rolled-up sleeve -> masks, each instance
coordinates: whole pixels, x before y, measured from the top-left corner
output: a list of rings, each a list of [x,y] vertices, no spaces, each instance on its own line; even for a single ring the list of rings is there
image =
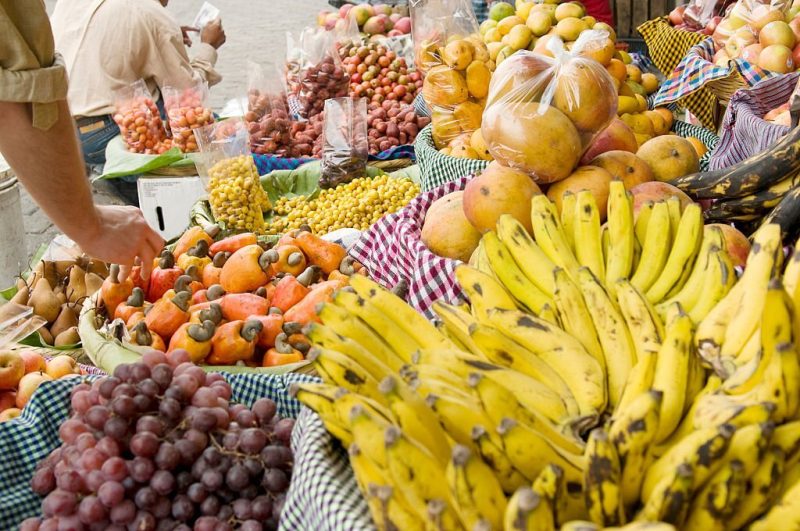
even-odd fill
[[[66,99],[67,91],[67,73],[63,61],[55,52],[51,28],[42,0],[0,0],[0,53],[0,101],[33,103],[33,126],[42,129],[48,129],[58,120],[58,110],[56,102]]]

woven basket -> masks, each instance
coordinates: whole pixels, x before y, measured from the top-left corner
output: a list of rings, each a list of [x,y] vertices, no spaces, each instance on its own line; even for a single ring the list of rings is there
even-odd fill
[[[706,37],[705,35],[676,29],[671,25],[666,17],[660,17],[644,23],[637,28],[643,38],[649,52],[650,57],[658,69],[667,77],[671,74],[691,47],[703,41]]]

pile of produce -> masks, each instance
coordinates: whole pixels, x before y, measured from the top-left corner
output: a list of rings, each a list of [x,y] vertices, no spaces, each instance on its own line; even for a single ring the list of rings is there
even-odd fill
[[[22,410],[42,382],[53,380],[69,376],[82,374],[81,370],[73,358],[67,355],[59,355],[47,360],[39,354],[31,350],[12,351],[3,349],[0,353],[0,422],[10,420],[22,414]]]
[[[534,197],[527,226],[510,216],[501,217],[495,230],[485,233],[475,267],[460,265],[455,273],[471,305],[435,304],[442,326],[435,327],[401,300],[362,276],[318,310],[322,324],[311,324],[307,332],[313,346],[309,356],[325,383],[297,385],[296,397],[319,413],[328,431],[342,442],[378,529],[599,529],[630,524],[631,530],[658,521],[663,529],[743,529],[783,529],[797,524],[800,444],[797,332],[800,321],[793,308],[800,300],[798,254],[781,275],[783,256],[779,227],[769,224],[756,234],[743,276],[737,281],[731,256],[733,244],[719,228],[704,227],[699,206],[659,200],[634,216],[635,204],[619,181],[611,186],[607,229],[601,227],[598,205],[588,191],[574,197],[572,215],[558,216],[554,205],[542,196]]]
[[[353,23],[357,26],[357,31],[371,37],[379,37],[383,36],[394,37],[411,34],[411,19],[404,14],[402,9],[384,4],[361,4],[355,5],[346,2],[338,11],[332,12],[325,10],[319,12],[317,16],[317,25],[328,30],[348,30]]]
[[[672,183],[691,196],[699,199],[714,200],[705,214],[707,219],[730,223],[734,222],[748,233],[761,225],[775,223],[780,226],[784,239],[788,243],[796,238],[800,229],[800,189],[797,185],[800,171],[800,129],[795,128],[771,147],[729,168],[702,173],[694,173],[673,179]]]
[[[682,4],[676,7],[669,13],[668,18],[669,23],[676,29],[689,32],[700,33],[711,37],[716,29],[718,24],[722,21],[726,6],[732,3],[732,0],[717,0],[713,10],[709,12],[703,8],[708,6],[701,1],[696,0],[687,4]]]
[[[16,284],[16,294],[9,300],[12,303],[33,308],[33,314],[45,320],[46,324],[37,330],[43,344],[57,347],[74,345],[80,342],[77,330],[78,318],[82,302],[97,292],[108,274],[108,267],[103,263],[83,255],[73,260],[62,260],[56,261],[40,260],[26,278],[20,277]],[[14,304],[0,308],[0,322],[4,321],[4,311],[14,310]]]
[[[118,319],[125,323],[131,344],[170,352],[188,351],[190,361],[197,364],[269,367],[302,361],[309,347],[301,329],[316,318],[314,311],[316,305],[329,299],[334,290],[347,285],[349,275],[360,269],[360,265],[347,258],[345,249],[337,244],[326,241],[305,230],[292,231],[282,236],[274,247],[264,251],[254,233],[241,233],[216,241],[201,227],[192,227],[180,237],[172,252],[165,249],[147,281],[140,280],[137,271],[121,283],[112,273],[102,285],[99,299],[109,320]]]
[[[148,92],[142,80],[129,89],[130,94],[120,97],[116,103],[113,118],[119,128],[123,141],[130,152],[150,155],[163,153],[172,147],[172,140],[167,138],[166,131],[157,106]]]
[[[263,233],[265,228],[264,221],[264,211],[270,210],[272,206],[261,185],[257,169],[252,157],[248,153],[228,158],[222,159],[209,168],[208,199],[216,221],[224,225],[227,229],[235,231],[252,231]]]
[[[163,91],[165,107],[173,146],[177,147],[184,153],[190,153],[198,151],[197,141],[194,135],[194,129],[208,125],[214,122],[213,112],[207,104],[208,92],[208,87],[203,81],[196,85],[182,90],[171,87],[164,87]]]
[[[412,105],[394,100],[385,100],[381,103],[375,102],[369,102],[367,119],[368,131],[369,153],[375,155],[396,146],[413,144],[419,131],[430,123],[430,118],[422,116],[418,116]]]
[[[314,60],[303,55],[299,57],[290,57],[286,65],[286,83],[289,94],[298,106],[299,115],[305,119],[309,119],[322,112],[327,99],[347,96],[349,88],[349,76],[342,65],[335,46],[332,42],[321,51],[322,55]],[[308,39],[313,41],[319,39],[309,35]]]
[[[354,97],[367,97],[371,102],[381,103],[384,99],[402,101],[411,105],[422,86],[422,75],[418,72],[411,72],[404,58],[398,57],[396,53],[380,43],[367,43],[359,45],[352,44],[339,48],[345,70],[350,76],[350,95]]]
[[[270,227],[272,233],[279,234],[295,230],[307,224],[315,234],[323,235],[342,228],[351,228],[365,230],[385,215],[396,212],[419,194],[419,186],[407,178],[393,178],[384,174],[373,178],[369,177],[356,178],[348,183],[334,188],[321,190],[316,197],[298,196],[281,198],[275,203],[274,211],[279,217],[273,218]]]
[[[20,531],[59,529],[170,529],[208,531],[239,529],[253,531],[276,529],[291,477],[294,457],[289,446],[294,420],[279,418],[275,402],[265,397],[248,406],[231,402],[232,390],[222,374],[208,374],[188,361],[188,352],[175,352],[169,359],[159,351],[146,352],[141,363],[119,366],[111,376],[76,385],[71,392],[71,417],[59,426],[61,445],[39,464],[30,484],[33,491],[42,496],[42,517],[23,520]]]
[[[739,0],[716,26],[712,36],[716,51],[713,60],[718,65],[727,67],[730,60],[742,59],[763,69],[779,73],[786,73],[794,71],[800,66],[800,5],[792,7],[790,2],[774,2],[762,3],[749,0]]]

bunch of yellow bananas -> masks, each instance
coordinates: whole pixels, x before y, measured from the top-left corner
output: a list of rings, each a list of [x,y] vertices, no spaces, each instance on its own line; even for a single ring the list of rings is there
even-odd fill
[[[575,214],[559,216],[546,198],[533,199],[533,238],[514,218],[502,217],[495,232],[486,234],[474,266],[460,265],[455,273],[472,306],[434,304],[441,323],[436,327],[393,294],[361,275],[318,310],[322,324],[310,324],[307,333],[314,346],[309,355],[324,383],[295,386],[296,397],[319,414],[327,429],[347,447],[353,469],[378,529],[503,529],[507,530],[672,529],[786,529],[800,526],[800,365],[796,348],[800,319],[792,309],[800,302],[800,250],[782,275],[780,228],[769,224],[756,233],[745,274],[737,281],[718,229],[704,229],[699,209],[665,202],[651,205],[634,222],[631,200],[620,183],[612,183],[607,226],[601,226],[592,194],[580,193],[564,202]]]

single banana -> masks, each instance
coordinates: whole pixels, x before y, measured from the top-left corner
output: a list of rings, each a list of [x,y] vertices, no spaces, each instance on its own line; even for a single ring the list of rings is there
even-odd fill
[[[653,345],[658,346],[662,343],[664,336],[664,324],[662,318],[653,306],[642,293],[627,280],[621,279],[616,284],[617,299],[620,310],[631,333],[638,360],[638,352],[645,350],[652,350]]]
[[[692,467],[696,485],[702,484],[717,468],[721,459],[726,453],[735,430],[731,425],[723,424],[722,426],[710,428],[703,428],[696,430],[670,448],[658,459],[648,467],[642,486],[641,497],[643,501],[648,500],[652,494],[656,485],[680,464],[687,463]]]
[[[733,508],[733,512],[726,520],[725,529],[742,529],[751,521],[770,507],[778,497],[781,483],[777,478],[784,477],[785,454],[780,448],[771,447],[759,462],[754,472],[750,475],[746,484],[746,490],[744,496]]]
[[[507,292],[501,283],[493,277],[468,266],[460,265],[455,268],[456,279],[470,300],[472,311],[478,321],[484,322],[488,321],[487,313],[490,309],[501,308],[514,311],[517,307],[515,301]]]
[[[620,482],[621,498],[624,508],[630,509],[638,502],[645,471],[653,459],[652,447],[657,431],[662,397],[662,393],[655,391],[649,391],[632,400],[626,407],[618,409],[609,427],[609,436],[616,449],[619,458],[621,471]]]
[[[800,241],[795,243],[794,251],[791,257],[787,262],[782,277],[785,290],[790,297],[794,298],[795,294],[800,283]]]
[[[703,283],[704,271],[708,267],[710,255],[714,251],[724,249],[724,237],[720,228],[713,226],[704,226],[703,231],[702,242],[697,258],[685,283],[677,290],[668,294],[668,298],[657,305],[657,309],[662,310],[674,302],[680,303],[685,312],[689,312],[694,306],[704,288]]]
[[[652,201],[648,201],[640,206],[638,213],[635,214],[634,227],[634,232],[636,237],[636,241],[640,248],[643,247],[646,240],[646,236],[650,219],[652,215],[656,203]],[[635,267],[631,272],[631,274],[635,271]]]
[[[364,275],[355,275],[350,278],[349,284],[363,299],[369,301],[381,312],[389,316],[398,328],[410,336],[424,348],[452,348],[452,343],[438,332],[431,322],[409,305],[402,299],[390,291],[384,288]]]
[[[653,389],[663,393],[658,432],[656,438],[656,442],[662,442],[677,428],[686,408],[685,399],[685,389],[688,381],[690,358],[693,354],[692,349],[692,323],[688,315],[683,314],[672,323],[668,323],[665,334],[664,342],[657,355],[656,365],[653,378]]]
[[[425,397],[426,403],[436,414],[440,424],[452,439],[459,444],[474,448],[473,437],[473,426],[491,426],[491,419],[484,410],[480,401],[476,398],[466,401],[448,396],[431,394]],[[495,443],[500,444],[499,437],[493,433],[491,435]]]
[[[384,509],[384,504],[376,497],[369,495],[377,488],[388,485],[390,482],[384,470],[379,467],[361,452],[357,444],[351,444],[348,448],[349,461],[358,485],[367,502],[368,507],[374,523],[379,530],[387,530],[386,515]]]
[[[478,246],[474,252],[469,262],[469,266],[473,267],[480,272],[485,274],[496,280],[496,278],[488,260],[482,241],[479,241]]]
[[[587,190],[583,190],[577,193],[576,202],[573,212],[575,217],[574,228],[575,253],[580,264],[585,267],[589,268],[598,279],[605,279],[605,265],[602,244],[600,216],[597,205],[592,192]]]
[[[606,286],[611,287],[616,291],[616,282],[621,279],[626,279],[630,278],[633,266],[634,243],[635,239],[632,203],[631,197],[624,188],[624,184],[620,181],[611,181],[607,210],[607,220],[609,247],[606,256],[606,273],[605,280]]]
[[[351,291],[343,289],[334,293],[334,303],[359,318],[390,346],[396,355],[405,363],[409,363],[413,353],[421,348],[421,344],[398,327],[393,320],[379,310],[372,304]]]
[[[687,531],[726,531],[726,521],[732,514],[736,506],[745,496],[747,475],[741,462],[737,460],[733,460],[725,465],[712,476],[707,483],[699,492],[693,501],[683,528]]]
[[[615,410],[615,414],[628,408],[633,401],[652,390],[654,377],[658,359],[658,345],[654,345],[651,350],[647,350],[641,353],[637,362],[632,368],[624,387],[619,403]]]
[[[535,410],[527,408],[519,401],[513,392],[503,385],[481,373],[472,373],[468,379],[469,384],[479,397],[484,410],[491,419],[494,425],[499,425],[504,417],[511,418],[520,423],[541,433],[555,446],[564,451],[579,455],[584,452],[584,443],[576,437],[565,434],[557,430],[551,422]]]
[[[524,313],[500,310],[489,311],[490,322],[519,344],[533,352],[561,376],[571,391],[580,409],[580,414],[588,416],[595,415],[605,408],[606,400],[605,384],[602,368],[596,360],[589,355],[578,341],[561,330],[542,320]]]
[[[357,342],[386,365],[396,372],[403,363],[403,359],[398,356],[389,344],[362,320],[345,309],[332,303],[323,303],[318,311],[318,315],[324,324],[334,330],[340,335],[351,339]]]
[[[621,496],[621,472],[620,461],[617,451],[608,434],[603,428],[595,428],[590,434],[587,444],[586,453],[588,460],[584,475],[584,494],[591,521],[603,526],[617,525],[625,522],[625,516]]]
[[[697,429],[709,427],[704,425],[695,426],[694,420],[700,401],[716,392],[722,384],[721,378],[712,373],[708,378],[705,385],[690,406],[683,418],[678,428],[671,434],[669,438],[653,448],[653,453],[655,457],[660,457],[683,440]],[[713,428],[722,424],[715,424]]]
[[[424,398],[429,394],[444,394],[448,396],[470,400],[476,398],[465,385],[465,380],[447,369],[439,365],[423,364],[404,366],[401,375],[405,381],[420,397]]]
[[[376,520],[376,525],[379,529],[383,528],[387,531],[396,530],[422,531],[426,529],[424,515],[416,513],[409,503],[396,488],[388,485],[384,485],[378,486],[374,485],[370,487],[367,495],[368,499],[376,500],[380,504],[381,510],[380,520]]]
[[[534,313],[539,313],[545,304],[552,304],[552,299],[543,292],[532,282],[525,275],[514,260],[508,249],[493,231],[484,234],[482,240],[489,261],[496,276],[510,294],[522,305]]]
[[[560,527],[559,531],[602,531],[603,528],[594,523],[589,521],[579,520],[572,520],[565,523]],[[618,527],[613,529],[619,529]]]
[[[407,387],[405,383],[391,376],[387,376],[379,383],[379,390],[384,396],[400,427],[406,435],[422,445],[444,466],[449,462],[451,450],[446,433],[440,425],[437,417],[420,396]]]
[[[447,304],[441,301],[435,301],[432,306],[433,310],[441,320],[448,333],[457,339],[460,343],[466,347],[468,351],[477,356],[484,356],[480,350],[469,335],[469,327],[477,323],[474,317],[467,311],[465,311],[453,305]]]
[[[698,330],[701,323],[705,321],[717,305],[728,296],[737,280],[732,260],[726,251],[717,250],[712,252],[704,275],[700,294],[691,308],[688,312],[694,323],[698,323]],[[719,314],[719,319],[730,319],[731,315],[727,314]]]
[[[543,305],[540,311],[535,314],[539,318],[559,328],[563,328],[560,318],[554,305],[549,304],[551,303],[547,303]]]
[[[769,447],[776,426],[771,420],[760,424],[751,424],[737,429],[732,438],[728,449],[721,460],[720,467],[733,461],[739,461],[747,478],[754,472]]]
[[[591,315],[581,292],[578,286],[562,268],[556,268],[553,272],[556,289],[554,296],[555,303],[562,323],[562,328],[568,333],[579,340],[588,353],[592,355],[605,371],[605,359]]]
[[[800,421],[794,420],[777,426],[773,435],[772,444],[785,452],[786,460],[786,469],[790,468],[800,461]]]
[[[680,199],[676,196],[671,196],[665,200],[669,211],[671,233],[675,235],[681,220],[683,208]]]
[[[753,523],[749,528],[752,531],[767,531],[797,529],[800,525],[800,482],[796,482],[787,489],[777,504],[773,505],[763,517]]]
[[[619,403],[626,382],[632,367],[636,362],[636,356],[629,331],[622,316],[607,292],[592,273],[587,268],[581,268],[578,273],[581,290],[595,326],[604,355],[608,382],[608,402],[612,408]]]
[[[524,485],[529,485],[530,481],[517,469],[513,465],[506,454],[505,450],[502,443],[497,437],[496,433],[491,433],[481,425],[477,425],[472,428],[472,443],[478,448],[479,452],[485,461],[491,465],[503,489],[506,494],[511,494]]]
[[[397,374],[395,369],[389,367],[378,357],[373,354],[358,342],[340,335],[331,327],[312,322],[305,330],[306,335],[312,342],[316,346],[324,349],[336,351],[348,357],[360,365],[375,379],[379,381],[386,376]],[[399,362],[399,357],[394,359]],[[400,366],[396,366],[398,371]]]
[[[428,364],[437,365],[453,373],[464,381],[470,372],[469,366],[462,362],[469,360],[479,361],[482,359],[461,350],[453,349],[446,350],[442,349],[427,349],[425,350],[420,350],[414,353],[411,360],[412,366]]]
[[[566,238],[573,252],[576,252],[576,239],[575,235],[576,229],[575,227],[577,223],[575,213],[576,213],[577,195],[568,189],[562,196],[561,206],[560,219],[564,232]]]
[[[671,290],[682,287],[677,284],[685,272],[691,270],[701,246],[703,235],[703,221],[701,207],[696,204],[690,204],[684,210],[675,234],[674,241],[665,265],[657,279],[648,289],[646,295],[649,301],[654,304],[664,299]]]
[[[445,473],[449,487],[463,525],[467,529],[474,529],[479,525],[489,529],[502,529],[507,500],[501,485],[494,472],[482,459],[479,455],[475,455],[468,447],[456,444],[452,450],[452,456],[448,463]]]
[[[695,480],[693,467],[687,463],[682,463],[673,469],[667,470],[655,486],[652,493],[643,500],[643,507],[636,516],[636,520],[664,522],[675,526],[680,529],[689,509],[691,502],[691,496]]]
[[[669,217],[667,202],[659,202],[654,205],[653,210],[647,225],[647,234],[642,246],[641,259],[631,279],[631,283],[645,294],[658,278],[664,269],[673,242]]]
[[[306,388],[305,386],[316,384],[293,384],[290,390],[290,394],[319,415],[326,429],[332,436],[341,441],[343,445],[348,445],[353,442],[353,437],[347,424],[341,422],[338,416],[334,403],[334,399],[323,393],[316,392],[313,388]]]
[[[530,281],[549,297],[553,296],[555,289],[552,278],[542,272],[552,271],[555,265],[532,238],[525,227],[514,217],[504,213],[498,220],[496,229],[501,241],[505,244],[519,267]]]
[[[478,324],[470,328],[470,336],[486,358],[492,363],[515,370],[541,382],[559,395],[563,401],[570,416],[575,416],[579,414],[579,409],[576,401],[570,389],[562,378],[553,368],[532,352],[490,325]]]
[[[387,457],[382,435],[388,427],[393,425],[391,423],[380,417],[371,413],[361,405],[355,405],[350,408],[349,413],[349,420],[348,427],[351,431],[353,440],[363,454],[372,461],[380,468],[385,470],[387,466]],[[342,410],[340,414],[346,413]]]
[[[690,411],[686,416],[692,422],[693,428],[697,428],[719,426],[723,424],[729,424],[737,428],[744,426],[765,422],[770,419],[775,410],[775,404],[770,402],[750,403],[742,404],[731,399],[721,392],[698,397]]]
[[[551,501],[539,495],[530,486],[523,486],[516,490],[509,500],[505,511],[503,531],[555,531],[555,518],[553,505]]]
[[[385,405],[384,397],[378,392],[378,380],[371,375],[365,368],[346,355],[334,350],[313,347],[308,354],[307,359],[311,361],[323,381],[329,384],[342,387],[354,393],[361,394]]]
[[[671,524],[665,522],[635,521],[623,526],[617,527],[609,527],[604,531],[676,531],[676,527]]]
[[[580,266],[570,246],[561,224],[558,218],[553,205],[545,195],[536,195],[532,198],[531,205],[532,214],[531,216],[534,235],[536,241],[548,258],[558,266],[564,269],[575,279]]]

